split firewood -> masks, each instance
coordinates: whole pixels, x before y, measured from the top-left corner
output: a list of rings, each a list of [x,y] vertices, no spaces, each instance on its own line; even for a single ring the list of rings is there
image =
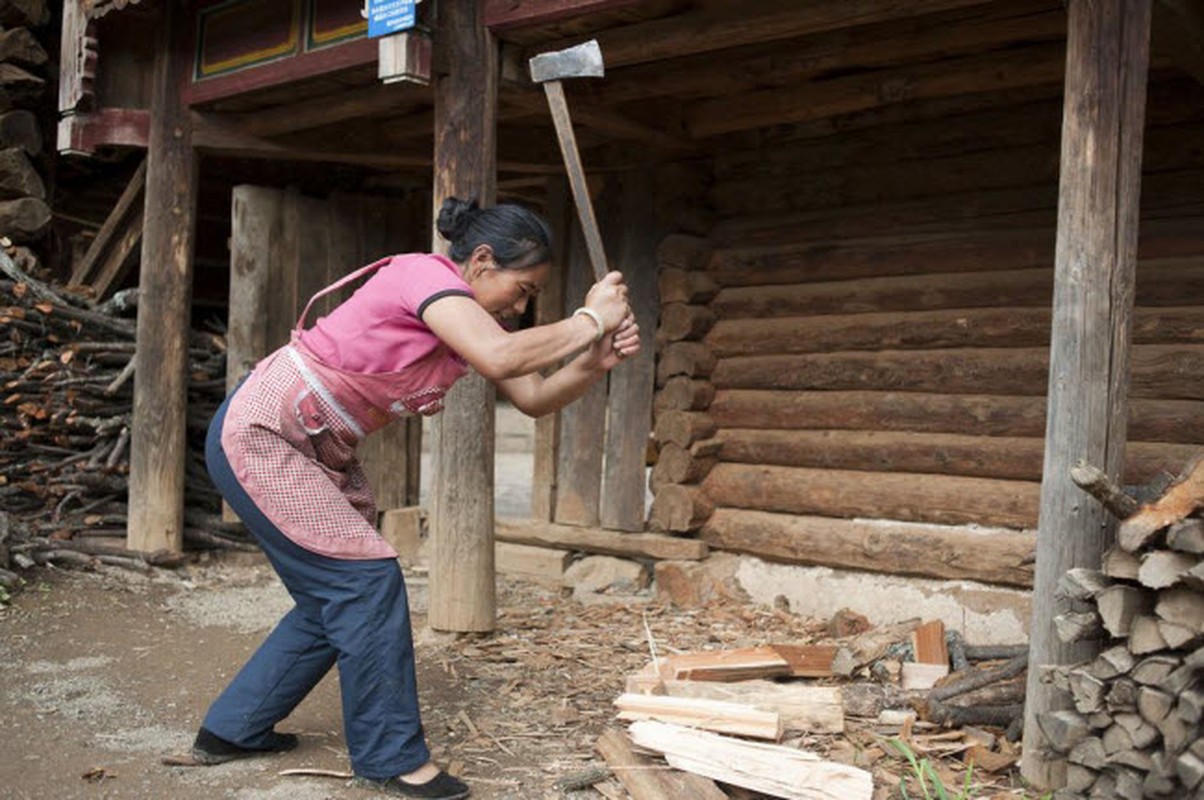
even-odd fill
[[[1082,740],[1088,736],[1090,728],[1085,718],[1074,711],[1060,710],[1038,715],[1037,719],[1038,725],[1050,747],[1060,753],[1068,753]]]
[[[1175,523],[1170,526],[1167,533],[1167,543],[1172,549],[1193,554],[1204,554],[1204,519],[1198,518],[1190,518]]]
[[[1105,629],[1112,637],[1121,638],[1128,636],[1134,618],[1150,610],[1151,600],[1148,593],[1138,588],[1125,585],[1113,585],[1100,592],[1096,599],[1097,607]]]
[[[1204,634],[1204,594],[1189,587],[1179,587],[1159,592],[1155,612],[1158,617],[1166,621]]]
[[[832,669],[837,675],[850,676],[858,669],[880,658],[891,645],[906,639],[923,622],[918,617],[902,622],[880,627],[858,635],[841,643],[832,663]]]
[[[1054,616],[1053,620],[1056,632],[1060,640],[1067,643],[1091,640],[1100,638],[1103,632],[1103,623],[1099,614],[1092,610],[1080,612],[1066,612]]]
[[[676,800],[681,797],[696,797],[700,800],[726,800],[726,796],[712,781],[697,775],[684,775],[679,779],[671,775],[671,770],[634,751],[628,734],[608,728],[599,738],[596,746],[603,758],[634,800]]]
[[[816,686],[800,683],[778,683],[760,680],[725,683],[685,680],[668,680],[660,683],[658,691],[669,697],[702,699],[740,704],[764,711],[773,711],[779,715],[786,732],[841,733],[844,728],[844,694],[854,687]],[[899,701],[901,705],[907,704],[904,698]]]
[[[1110,578],[1122,580],[1137,580],[1140,568],[1140,560],[1136,555],[1118,547],[1114,547],[1106,551],[1102,559],[1101,572]]]
[[[1158,550],[1148,553],[1143,557],[1138,575],[1139,582],[1148,588],[1161,589],[1170,587],[1180,582],[1192,569],[1200,564],[1199,558],[1189,554],[1166,550]]]
[[[771,646],[677,654],[660,661],[660,674],[664,679],[687,680],[736,681],[760,678],[787,676],[791,671],[790,663]]]
[[[834,675],[833,664],[838,648],[833,645],[808,645],[774,644],[770,648],[788,663],[790,677],[829,677]]]
[[[1204,505],[1204,455],[1196,457],[1161,497],[1153,503],[1142,506],[1140,510],[1122,522],[1118,532],[1120,546],[1131,552],[1137,550],[1149,541],[1161,530],[1184,519]]]
[[[1087,601],[1094,599],[1112,584],[1111,580],[1101,572],[1084,568],[1073,568],[1068,570],[1059,578],[1055,591],[1057,597],[1070,600]]]
[[[783,721],[778,713],[759,709],[743,704],[710,699],[634,694],[623,694],[614,701],[619,710],[618,718],[625,720],[653,720],[722,733],[774,741],[780,741],[784,732]]]
[[[868,772],[851,766],[823,760],[811,753],[790,747],[743,741],[706,732],[650,721],[642,721],[631,724],[630,732],[634,744],[663,754],[671,766],[725,783],[743,787],[789,800],[830,800],[837,797],[847,800],[870,800],[873,794],[872,778]]]
[[[1081,461],[1070,469],[1070,475],[1073,482],[1096,499],[1117,518],[1122,520],[1134,514],[1139,508],[1138,502],[1110,479],[1101,469]]]

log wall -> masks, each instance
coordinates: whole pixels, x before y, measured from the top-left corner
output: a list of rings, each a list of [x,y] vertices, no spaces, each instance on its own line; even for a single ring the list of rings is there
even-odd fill
[[[710,198],[720,217],[707,237],[670,236],[662,242],[655,435],[660,452],[652,477],[651,528],[700,535],[714,546],[789,561],[1030,586],[1031,567],[1021,553],[1034,542],[1044,445],[1057,192],[1061,99],[1056,96],[1006,105],[976,104],[978,111],[816,137],[785,131],[771,142],[718,156]],[[1176,471],[1204,445],[1204,165],[1204,87],[1169,75],[1149,88],[1125,482],[1139,485]],[[853,519],[883,520],[874,536]],[[929,562],[918,555],[926,547],[937,548]]]

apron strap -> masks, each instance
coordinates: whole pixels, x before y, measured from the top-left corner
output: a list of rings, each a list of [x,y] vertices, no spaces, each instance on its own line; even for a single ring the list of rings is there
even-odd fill
[[[297,322],[294,330],[299,333],[303,328],[305,319],[314,302],[320,298],[383,267],[392,261],[393,256],[388,256],[361,268],[345,276],[321,290],[311,297],[301,314]]]

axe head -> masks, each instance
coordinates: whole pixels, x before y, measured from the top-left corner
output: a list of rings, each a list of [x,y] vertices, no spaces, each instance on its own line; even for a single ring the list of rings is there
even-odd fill
[[[582,44],[559,51],[538,54],[529,60],[529,67],[532,81],[537,83],[581,77],[603,77],[604,67],[600,48],[596,40],[591,40]]]

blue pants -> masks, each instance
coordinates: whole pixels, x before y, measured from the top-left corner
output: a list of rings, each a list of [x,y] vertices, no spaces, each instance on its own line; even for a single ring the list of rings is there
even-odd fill
[[[348,560],[330,558],[308,551],[288,539],[258,508],[239,483],[222,448],[219,436],[229,402],[228,397],[209,426],[205,459],[214,484],[259,543],[296,603],[210,708],[202,725],[220,738],[247,748],[263,747],[275,724],[289,715],[336,662],[339,670],[345,733],[354,773],[362,777],[381,780],[413,771],[430,760],[420,720],[410,619],[403,576],[396,559]]]

